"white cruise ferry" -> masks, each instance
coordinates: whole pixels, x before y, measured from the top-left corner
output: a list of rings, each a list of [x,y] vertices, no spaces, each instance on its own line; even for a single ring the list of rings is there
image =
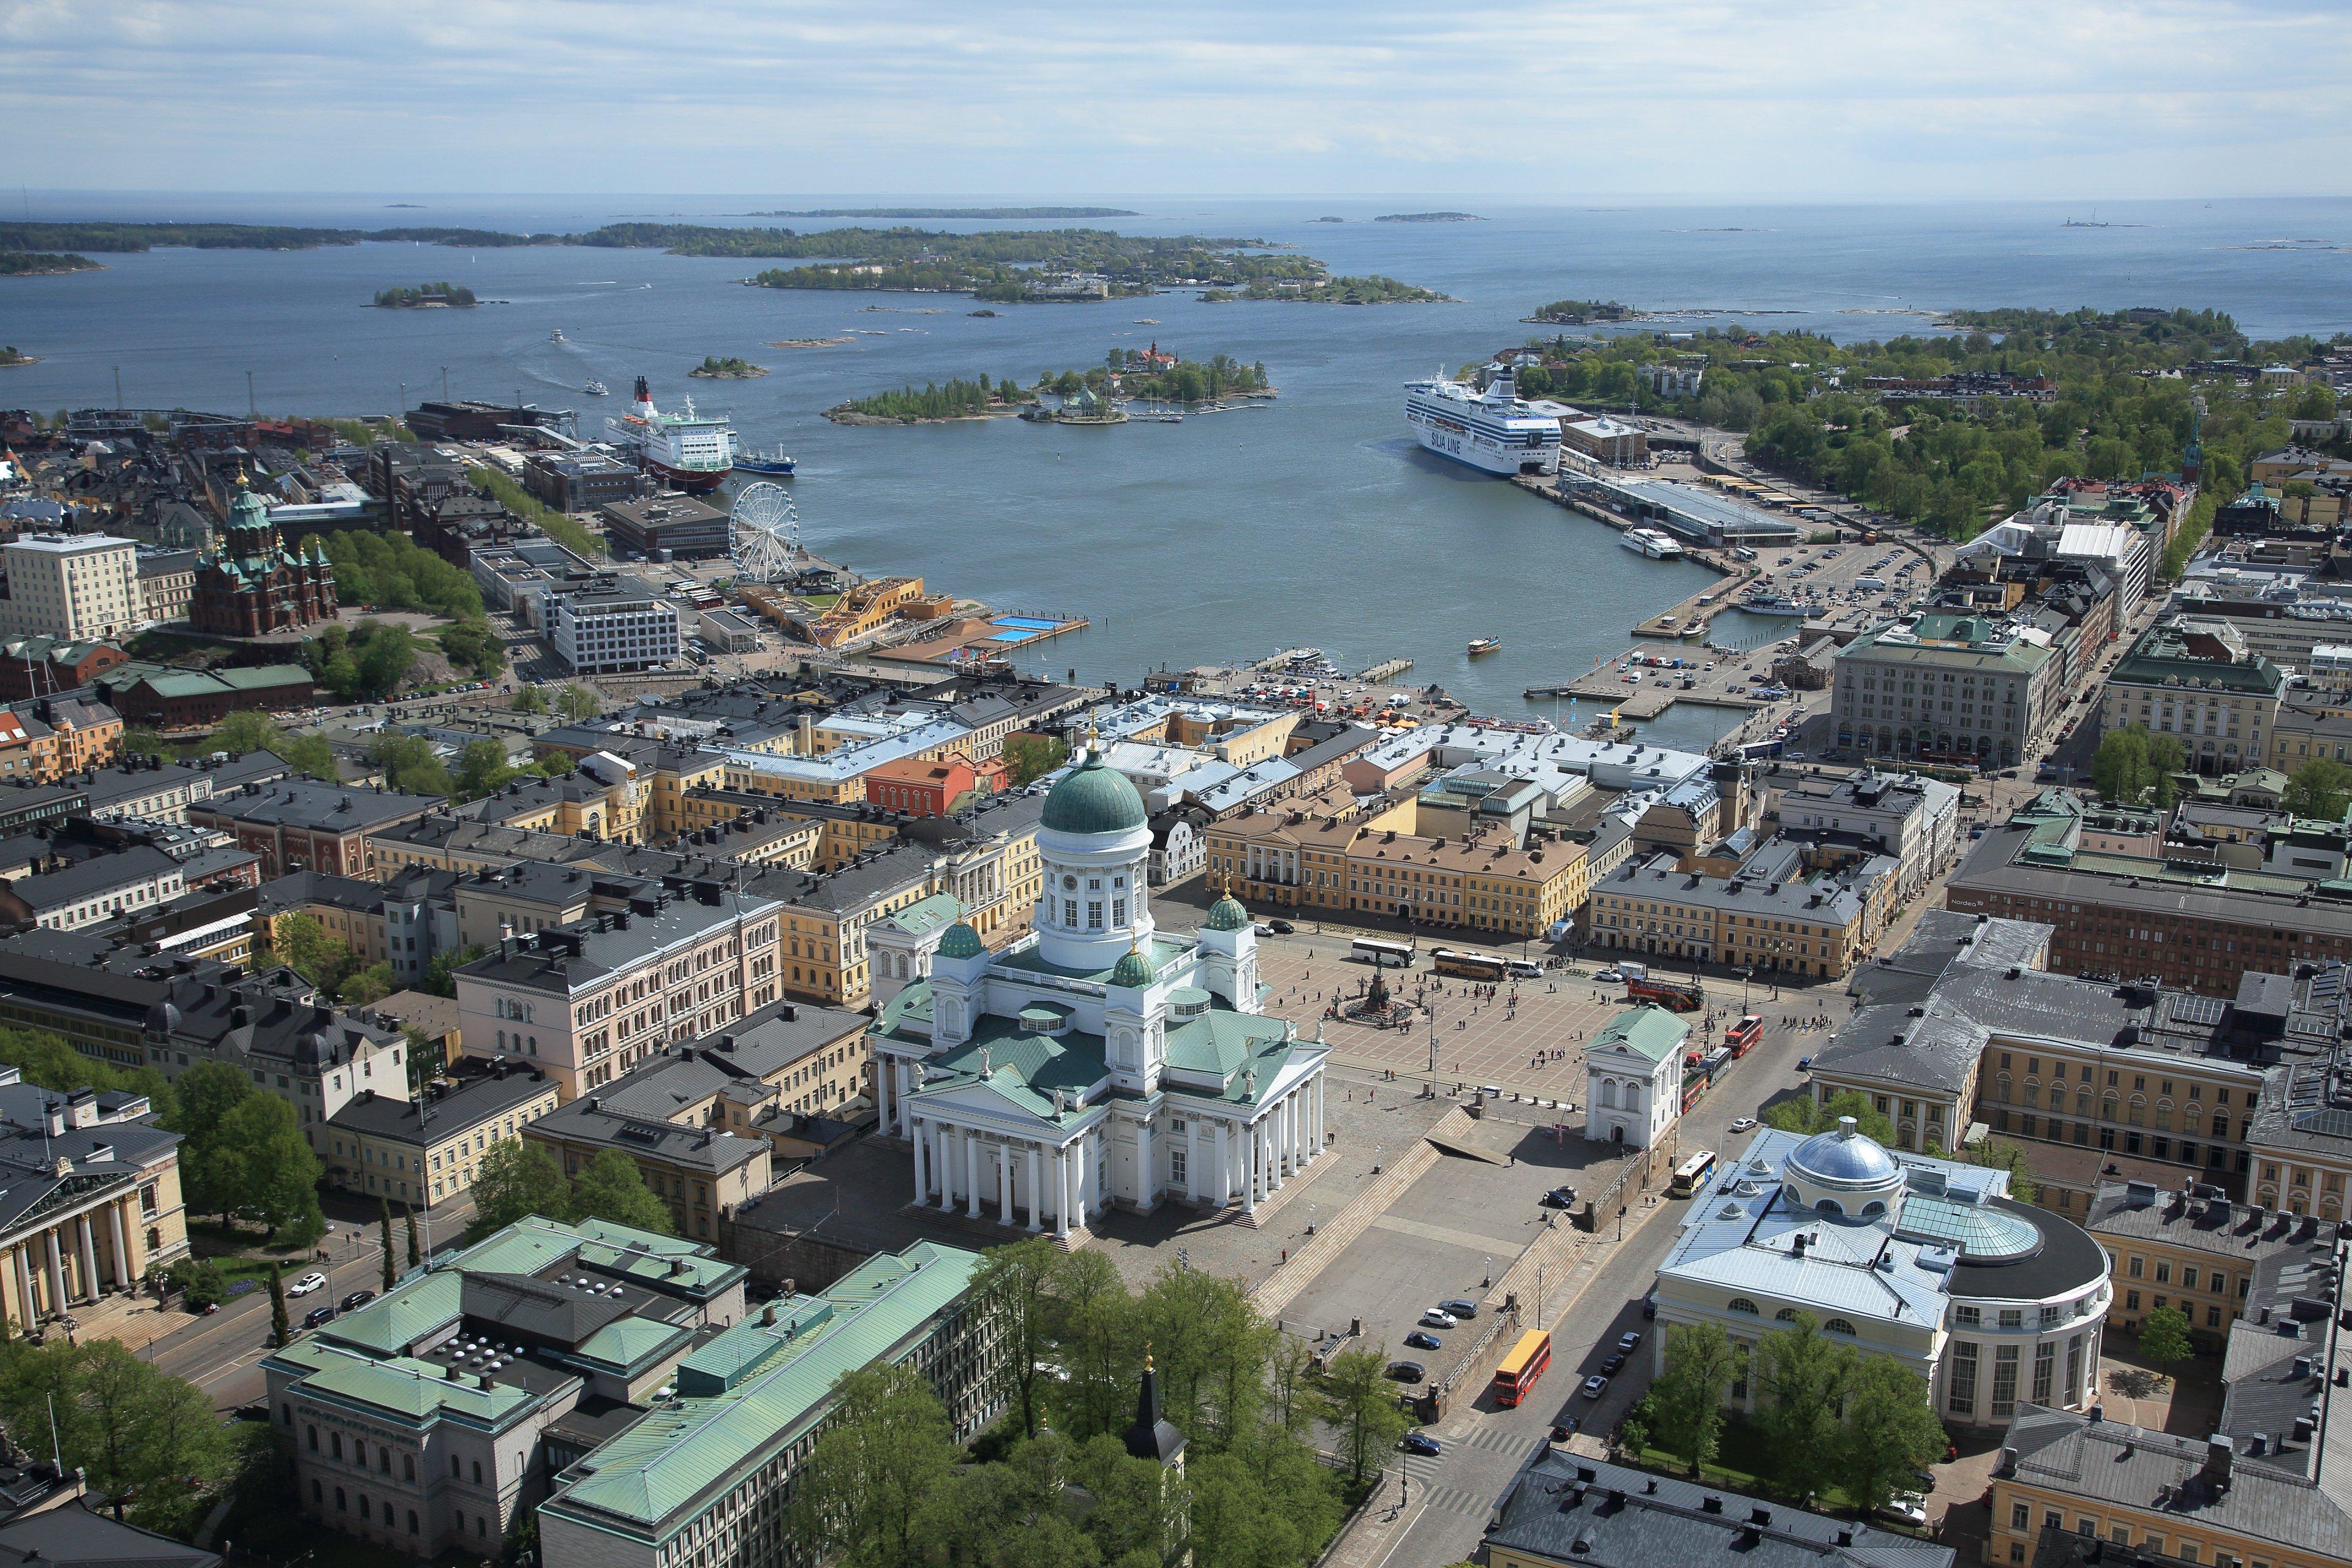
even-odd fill
[[[1621,547],[1643,554],[1651,559],[1678,559],[1685,553],[1684,547],[1663,531],[1650,528],[1637,528],[1627,531],[1621,538]]]
[[[1557,473],[1562,433],[1557,418],[1534,412],[1517,397],[1509,374],[1497,374],[1483,394],[1472,386],[1448,378],[1441,373],[1431,378],[1406,384],[1406,413],[1409,425],[1423,447],[1497,476]]]
[[[689,398],[682,415],[660,413],[653,405],[646,377],[637,377],[631,413],[606,421],[607,440],[664,483],[690,493],[702,494],[717,489],[733,468],[737,451],[735,433],[727,416],[698,416]]]

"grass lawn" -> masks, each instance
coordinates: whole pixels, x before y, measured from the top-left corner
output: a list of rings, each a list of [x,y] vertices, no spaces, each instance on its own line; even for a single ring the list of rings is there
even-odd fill
[[[1703,1468],[1700,1482],[1751,1496],[1780,1499],[1779,1489],[1765,1479],[1772,1472],[1770,1442],[1762,1426],[1735,1419],[1726,1421],[1716,1459]],[[1652,1447],[1633,1462],[1641,1466],[1675,1478],[1689,1479],[1689,1468],[1685,1458]],[[1854,1506],[1841,1489],[1832,1487],[1815,1498],[1811,1506],[1818,1511],[1853,1514]]]

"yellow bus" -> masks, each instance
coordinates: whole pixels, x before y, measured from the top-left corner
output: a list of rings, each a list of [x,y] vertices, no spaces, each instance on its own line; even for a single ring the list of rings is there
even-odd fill
[[[1496,1405],[1507,1407],[1518,1405],[1549,1363],[1551,1348],[1548,1331],[1532,1331],[1522,1335],[1494,1373],[1493,1389]]]
[[[1682,1162],[1675,1170],[1670,1188],[1671,1195],[1680,1198],[1690,1197],[1707,1182],[1715,1167],[1717,1157],[1714,1152],[1702,1150]]]

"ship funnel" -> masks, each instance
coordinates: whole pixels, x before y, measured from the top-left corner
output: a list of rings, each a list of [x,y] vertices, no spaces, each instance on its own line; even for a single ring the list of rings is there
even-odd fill
[[[650,405],[651,401],[647,379],[641,375],[635,378],[635,401],[640,405]]]

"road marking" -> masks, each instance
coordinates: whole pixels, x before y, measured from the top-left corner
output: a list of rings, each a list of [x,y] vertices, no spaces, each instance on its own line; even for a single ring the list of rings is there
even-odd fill
[[[1371,1227],[1385,1229],[1423,1239],[1436,1241],[1484,1253],[1496,1253],[1515,1258],[1529,1245],[1527,1240],[1506,1240],[1406,1219],[1384,1213],[1370,1221]]]

